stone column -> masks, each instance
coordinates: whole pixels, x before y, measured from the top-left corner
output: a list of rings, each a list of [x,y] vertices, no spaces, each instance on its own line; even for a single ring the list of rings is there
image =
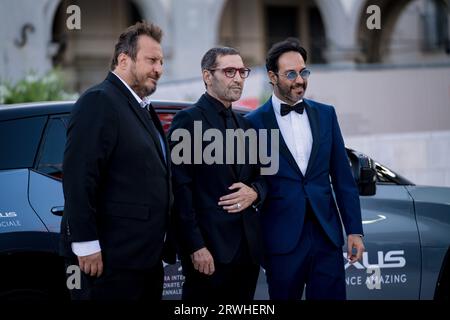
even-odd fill
[[[218,44],[218,31],[224,0],[173,0],[171,14],[173,54],[173,59],[171,62],[173,72],[171,78],[174,79],[194,77],[200,77],[201,73],[200,66],[200,62],[203,55],[210,48]]]
[[[356,57],[359,51],[356,43],[359,14],[362,3],[354,1],[345,7],[343,1],[315,0],[321,12],[322,18],[324,23],[327,42],[327,49],[325,53],[325,58],[330,65],[343,66],[353,66]]]

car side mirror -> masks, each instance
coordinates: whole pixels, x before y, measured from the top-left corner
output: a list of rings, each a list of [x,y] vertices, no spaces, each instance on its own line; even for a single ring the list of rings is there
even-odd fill
[[[377,179],[375,165],[374,161],[370,158],[365,155],[354,150],[348,149],[347,155],[350,161],[350,167],[351,165],[353,175],[359,190],[359,194],[363,196],[371,196],[376,194],[376,183]]]

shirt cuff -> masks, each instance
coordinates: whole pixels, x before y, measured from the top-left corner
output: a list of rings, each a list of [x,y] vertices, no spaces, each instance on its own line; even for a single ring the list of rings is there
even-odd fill
[[[100,245],[98,240],[93,240],[95,241],[75,242],[71,243],[71,247],[74,254],[78,256],[85,256],[93,254],[101,251]]]

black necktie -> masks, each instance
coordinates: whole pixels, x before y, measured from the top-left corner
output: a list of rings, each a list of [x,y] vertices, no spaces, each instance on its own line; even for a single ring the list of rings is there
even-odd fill
[[[222,113],[225,119],[225,128],[228,129],[236,129],[236,125],[234,121],[232,112],[231,107],[223,110]]]
[[[159,123],[159,119],[155,119],[154,115],[151,109],[151,104],[146,104],[144,108],[147,110],[147,113],[150,117],[154,126],[158,133],[159,133],[159,130],[157,129],[159,126],[158,121]]]
[[[237,126],[234,120],[232,112],[231,107],[225,109],[221,112],[225,120],[225,128],[228,129],[236,130]],[[233,164],[230,166],[237,177],[238,173],[237,154],[238,150],[237,139],[240,139],[238,138],[234,140],[234,155]],[[226,154],[223,155],[226,156]]]
[[[291,106],[287,104],[282,103],[281,105],[280,112],[281,116],[284,116],[288,114],[292,111],[294,111],[300,114],[303,114],[305,108],[304,103],[303,101],[298,103],[293,106]]]
[[[155,119],[157,116],[153,109],[152,111],[151,108],[152,108],[151,104],[146,104],[145,106],[141,108],[144,113],[147,120],[151,120],[149,122],[151,129],[158,138],[160,143],[160,149],[162,152],[165,162],[166,160],[166,155],[164,139],[162,138],[161,134],[158,129],[157,130],[158,126],[157,120],[159,123],[159,119]]]

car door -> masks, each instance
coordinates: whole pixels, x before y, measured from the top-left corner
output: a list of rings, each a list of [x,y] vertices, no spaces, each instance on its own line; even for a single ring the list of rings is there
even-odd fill
[[[28,196],[28,190],[29,172],[28,167],[32,165],[47,118],[46,116],[24,117],[19,117],[0,121],[0,235],[5,236],[0,239],[0,252],[8,252],[11,250],[21,250],[30,246],[30,241],[21,236],[26,234],[26,232],[46,232],[47,230],[41,221],[29,205]]]
[[[60,225],[60,221],[64,206],[64,199],[61,180],[62,178],[62,166],[66,137],[66,132],[69,114],[51,116],[47,123],[37,156],[34,169],[30,171],[29,182],[29,201],[32,207],[50,232],[59,233]]]
[[[363,255],[362,261],[352,265],[345,263],[346,274],[347,294],[349,299],[418,299],[420,288],[421,257],[418,230],[415,217],[413,201],[405,186],[383,178],[383,173],[377,167],[379,180],[375,196],[360,196],[361,203],[363,226],[365,235],[364,240],[366,251]]]

